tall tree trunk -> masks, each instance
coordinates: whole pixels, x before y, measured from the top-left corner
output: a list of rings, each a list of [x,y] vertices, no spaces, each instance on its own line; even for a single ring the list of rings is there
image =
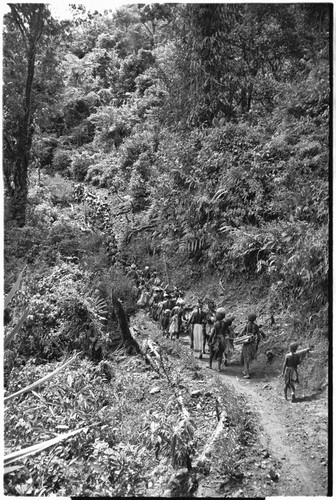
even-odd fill
[[[25,45],[27,62],[27,73],[24,92],[24,100],[22,116],[18,129],[18,133],[16,139],[16,143],[12,157],[12,189],[9,190],[10,202],[10,218],[15,221],[19,227],[23,227],[26,222],[26,213],[28,194],[28,172],[29,160],[33,134],[31,102],[35,68],[36,52],[39,40],[42,34],[44,23],[45,6],[43,4],[37,5],[32,4],[31,11],[27,14],[25,7],[21,12],[19,4],[12,4],[10,7],[14,19],[22,35],[22,38]]]

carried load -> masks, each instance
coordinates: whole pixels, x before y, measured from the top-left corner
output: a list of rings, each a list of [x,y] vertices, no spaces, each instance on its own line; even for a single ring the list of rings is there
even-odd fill
[[[251,343],[254,339],[254,335],[246,335],[234,339],[234,345],[237,345]]]

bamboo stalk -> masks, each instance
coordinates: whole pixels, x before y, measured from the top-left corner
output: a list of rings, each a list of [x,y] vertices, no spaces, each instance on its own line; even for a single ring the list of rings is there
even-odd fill
[[[9,334],[6,335],[4,339],[4,348],[7,348],[10,343],[16,334],[21,328],[24,322],[27,318],[29,312],[29,308],[26,308],[20,319],[18,323]]]
[[[8,294],[5,298],[4,303],[4,308],[6,308],[15,294],[18,289],[24,272],[26,268],[26,266],[24,266],[15,283]]]
[[[72,431],[66,434],[61,434],[56,437],[38,444],[25,448],[16,451],[9,454],[4,457],[4,464],[5,466],[17,460],[20,460],[26,457],[31,455],[42,451],[47,448],[79,433],[83,431],[88,429],[88,426],[83,428]]]
[[[22,394],[31,390],[39,385],[40,385],[53,377],[64,368],[74,361],[78,355],[77,353],[75,356],[59,367],[51,373],[42,378],[30,385],[24,388],[19,391],[8,396],[4,398],[4,402],[6,402]]]

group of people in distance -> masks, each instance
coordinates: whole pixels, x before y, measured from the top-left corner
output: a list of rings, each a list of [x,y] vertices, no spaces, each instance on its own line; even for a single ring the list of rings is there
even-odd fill
[[[235,345],[242,344],[241,357],[241,362],[243,366],[243,378],[250,379],[250,364],[256,357],[260,341],[268,338],[256,322],[256,314],[252,312],[247,315],[247,321],[241,332],[236,334],[233,327],[234,316],[227,317],[223,307],[217,307],[212,299],[207,300],[206,307],[201,299],[194,308],[186,305],[183,292],[175,287],[171,289],[160,281],[156,272],[150,272],[149,267],[145,267],[144,271],[139,271],[133,263],[128,270],[127,276],[131,278],[137,290],[138,299],[137,303],[139,307],[147,309],[153,320],[158,321],[163,335],[168,338],[179,340],[182,333],[190,335],[190,347],[201,359],[208,349],[209,355],[209,368],[212,368],[212,364],[215,359],[218,365],[218,371],[221,371],[222,365],[227,366],[229,357],[233,353]],[[289,388],[291,392],[291,400],[295,401],[295,385],[298,381],[298,375],[297,368],[304,356],[311,348],[298,351],[297,343],[291,343],[290,351],[285,358],[282,373],[285,379],[284,393],[286,400]]]

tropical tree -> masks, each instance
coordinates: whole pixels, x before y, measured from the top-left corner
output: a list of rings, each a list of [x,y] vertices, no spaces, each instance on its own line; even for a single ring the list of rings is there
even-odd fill
[[[20,227],[25,225],[27,197],[28,170],[34,130],[37,124],[36,119],[36,111],[41,105],[41,94],[55,96],[55,88],[48,87],[48,73],[50,73],[50,60],[54,60],[52,56],[48,51],[55,26],[51,18],[49,10],[45,4],[10,4],[10,11],[5,17],[4,40],[4,174],[6,193],[10,198],[9,216]],[[39,80],[41,84],[37,85],[36,72],[45,76]]]

